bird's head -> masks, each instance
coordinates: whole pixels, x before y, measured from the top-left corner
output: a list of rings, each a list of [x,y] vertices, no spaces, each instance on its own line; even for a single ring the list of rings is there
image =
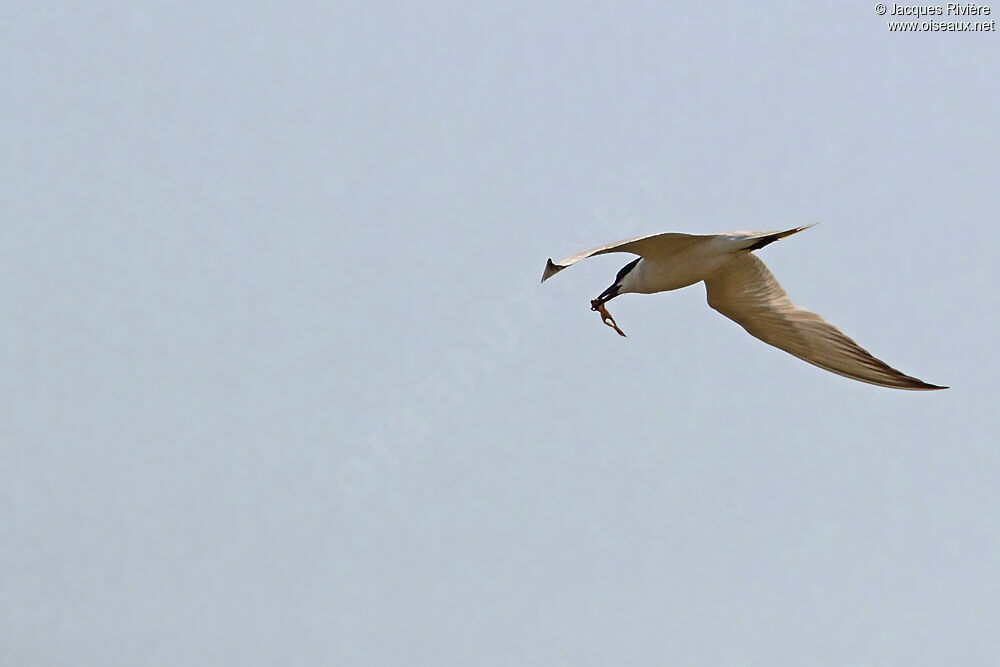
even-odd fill
[[[634,276],[630,275],[632,271],[640,261],[641,257],[625,265],[617,274],[614,283],[600,294],[594,301],[598,304],[603,304],[621,294],[632,291],[629,287],[630,279]]]

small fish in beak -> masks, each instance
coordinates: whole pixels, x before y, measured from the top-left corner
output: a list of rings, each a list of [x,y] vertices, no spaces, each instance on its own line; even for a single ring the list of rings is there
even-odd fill
[[[592,310],[600,313],[604,324],[614,329],[620,336],[625,337],[626,335],[617,325],[605,305],[605,301],[600,299],[595,299],[591,301],[591,308]]]

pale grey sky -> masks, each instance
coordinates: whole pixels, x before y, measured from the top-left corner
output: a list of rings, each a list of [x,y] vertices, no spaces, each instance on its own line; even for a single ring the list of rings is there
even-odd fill
[[[0,61],[5,93],[0,131],[0,465],[0,663],[7,665],[995,665],[1000,659],[1000,458],[996,379],[1000,51],[998,34],[892,34],[870,4],[415,2],[270,3],[17,3],[1,12]],[[794,300],[821,313],[887,362],[950,391],[916,394],[877,388],[828,374],[761,343],[706,306],[703,286],[655,296],[624,296],[611,304],[627,340],[603,326],[588,305],[629,257],[596,257],[539,286],[544,260],[642,233],[779,229],[819,221],[823,224],[760,252]]]

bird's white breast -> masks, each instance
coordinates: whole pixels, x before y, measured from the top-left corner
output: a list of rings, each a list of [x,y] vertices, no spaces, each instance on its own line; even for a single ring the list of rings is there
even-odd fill
[[[698,247],[664,258],[651,259],[643,258],[625,278],[622,285],[622,293],[631,292],[648,294],[679,289],[696,283],[703,280],[723,266],[735,258],[729,248],[711,247]]]

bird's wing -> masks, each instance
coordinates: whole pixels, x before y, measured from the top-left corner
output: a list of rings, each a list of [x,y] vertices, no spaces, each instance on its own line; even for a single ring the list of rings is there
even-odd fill
[[[706,280],[708,304],[713,308],[742,326],[750,334],[807,362],[829,371],[860,381],[886,387],[913,390],[945,389],[904,374],[874,357],[842,332],[818,315],[794,305],[778,282],[760,259],[750,253],[741,256]]]
[[[646,257],[659,257],[683,250],[697,242],[714,238],[717,235],[694,235],[679,233],[662,233],[617,242],[597,247],[568,257],[557,263],[548,258],[541,281],[543,282],[558,272],[579,261],[595,255],[620,252],[631,253]]]

